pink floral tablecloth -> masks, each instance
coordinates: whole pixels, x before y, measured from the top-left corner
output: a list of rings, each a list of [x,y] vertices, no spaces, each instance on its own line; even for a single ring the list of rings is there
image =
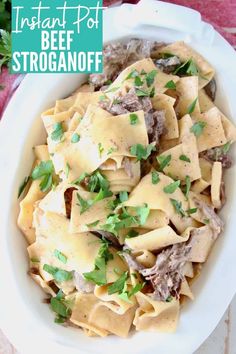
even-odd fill
[[[192,8],[200,12],[204,20],[212,24],[228,41],[236,49],[236,0],[168,0],[167,2],[178,4]],[[0,84],[1,88],[0,93],[0,118],[10,98],[22,81],[23,75],[9,75],[7,68],[3,68],[2,72],[0,75]],[[0,354],[11,354],[16,353],[14,349],[0,330]],[[104,0],[104,5],[108,6],[122,3],[122,1],[112,0]],[[138,0],[123,1],[123,2],[132,3],[137,3]]]

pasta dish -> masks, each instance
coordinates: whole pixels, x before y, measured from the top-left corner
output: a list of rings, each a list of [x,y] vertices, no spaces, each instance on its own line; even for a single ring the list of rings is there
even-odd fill
[[[131,330],[173,332],[176,328],[181,307],[187,298],[194,299],[190,284],[196,279],[214,244],[223,229],[223,222],[217,213],[225,204],[224,181],[224,170],[233,164],[229,152],[231,144],[236,140],[236,127],[214,103],[216,92],[215,72],[212,66],[198,53],[183,42],[168,44],[132,38],[128,43],[111,43],[104,47],[104,73],[90,75],[89,79],[67,98],[57,100],[53,107],[42,113],[42,120],[48,137],[45,144],[34,147],[35,161],[31,171],[18,192],[22,196],[18,224],[28,242],[29,274],[41,287],[47,295],[45,299],[55,315],[55,322],[65,325],[79,326],[89,336],[105,336],[112,334],[126,338]]]

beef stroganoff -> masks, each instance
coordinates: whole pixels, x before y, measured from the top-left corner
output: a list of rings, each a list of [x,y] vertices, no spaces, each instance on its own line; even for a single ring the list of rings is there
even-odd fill
[[[170,45],[132,38],[127,44],[116,43],[106,45],[104,49],[104,74],[91,74],[88,81],[69,97],[56,101],[55,106],[42,113],[42,120],[48,135],[46,145],[34,146],[35,160],[31,173],[20,187],[19,194],[23,194],[18,220],[18,224],[29,244],[30,276],[44,289],[57,323],[75,325],[81,328],[90,336],[106,336],[111,333],[125,338],[133,328],[137,330],[172,332],[176,329],[181,305],[185,298],[194,298],[190,285],[199,273],[202,265],[207,259],[211,249],[223,229],[223,222],[217,214],[225,203],[224,180],[224,169],[231,167],[230,146],[236,139],[236,127],[215,105],[216,85],[214,78],[215,71],[203,57],[183,42],[177,42]]]

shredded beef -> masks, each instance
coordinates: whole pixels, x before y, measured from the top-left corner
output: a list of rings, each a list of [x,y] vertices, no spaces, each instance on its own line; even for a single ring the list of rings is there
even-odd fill
[[[182,281],[184,276],[183,271],[184,266],[188,258],[188,255],[191,249],[191,243],[184,242],[170,246],[163,250],[157,255],[156,264],[152,268],[148,268],[140,271],[140,272],[144,277],[145,279],[150,281],[154,289],[153,298],[159,301],[166,301],[171,295],[179,299],[179,293]]]
[[[99,89],[109,80],[114,81],[121,71],[133,63],[144,58],[148,58],[151,56],[151,52],[156,50],[159,47],[163,45],[162,43],[152,42],[148,40],[142,39],[132,39],[126,44],[119,43],[114,43],[105,45],[103,51],[103,55],[104,65],[103,74],[91,74],[89,80],[92,85],[97,89]]]
[[[94,290],[95,285],[92,283],[83,278],[83,276],[77,272],[74,272],[74,283],[77,290],[82,293],[92,293]]]
[[[223,181],[221,182],[220,191],[221,207],[223,207],[226,201],[225,187],[225,183]]]
[[[193,199],[195,203],[197,208],[200,210],[204,217],[209,223],[209,225],[213,231],[215,239],[217,238],[220,233],[223,229],[224,224],[223,222],[218,215],[217,215],[212,207],[201,200],[196,198]]]
[[[167,74],[169,74],[173,72],[181,63],[180,59],[176,56],[171,56],[173,57],[166,58],[162,59],[164,58],[157,59],[155,62],[155,65],[162,71]]]
[[[216,92],[217,88],[215,79],[213,78],[204,88],[204,89],[206,93],[213,102],[214,102],[216,94]]]
[[[160,136],[165,132],[165,111],[157,111],[153,110],[151,101],[149,97],[139,97],[136,95],[135,88],[131,88],[128,93],[123,96],[116,99],[114,104],[112,101],[105,100],[100,102],[100,106],[111,114],[116,115],[125,114],[129,112],[135,112],[141,110],[143,110],[145,114],[145,121],[149,138],[149,143],[154,142],[154,141],[158,144]]]
[[[209,161],[218,161],[222,163],[222,167],[225,168],[229,168],[232,166],[233,162],[232,157],[227,153],[222,152],[221,148],[219,147],[214,147],[216,148],[209,149],[200,153],[200,157],[202,157]]]
[[[124,258],[129,267],[136,271],[139,271],[144,270],[144,266],[138,262],[137,261],[133,255],[129,253],[125,252],[123,252],[122,255]],[[129,249],[124,246],[123,250],[124,248],[124,250]]]

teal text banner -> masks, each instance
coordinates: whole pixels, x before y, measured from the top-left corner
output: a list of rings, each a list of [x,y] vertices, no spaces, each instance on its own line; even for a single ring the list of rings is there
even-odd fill
[[[102,72],[102,59],[103,7],[102,0],[12,0],[12,56],[11,69],[12,73],[95,73]]]

